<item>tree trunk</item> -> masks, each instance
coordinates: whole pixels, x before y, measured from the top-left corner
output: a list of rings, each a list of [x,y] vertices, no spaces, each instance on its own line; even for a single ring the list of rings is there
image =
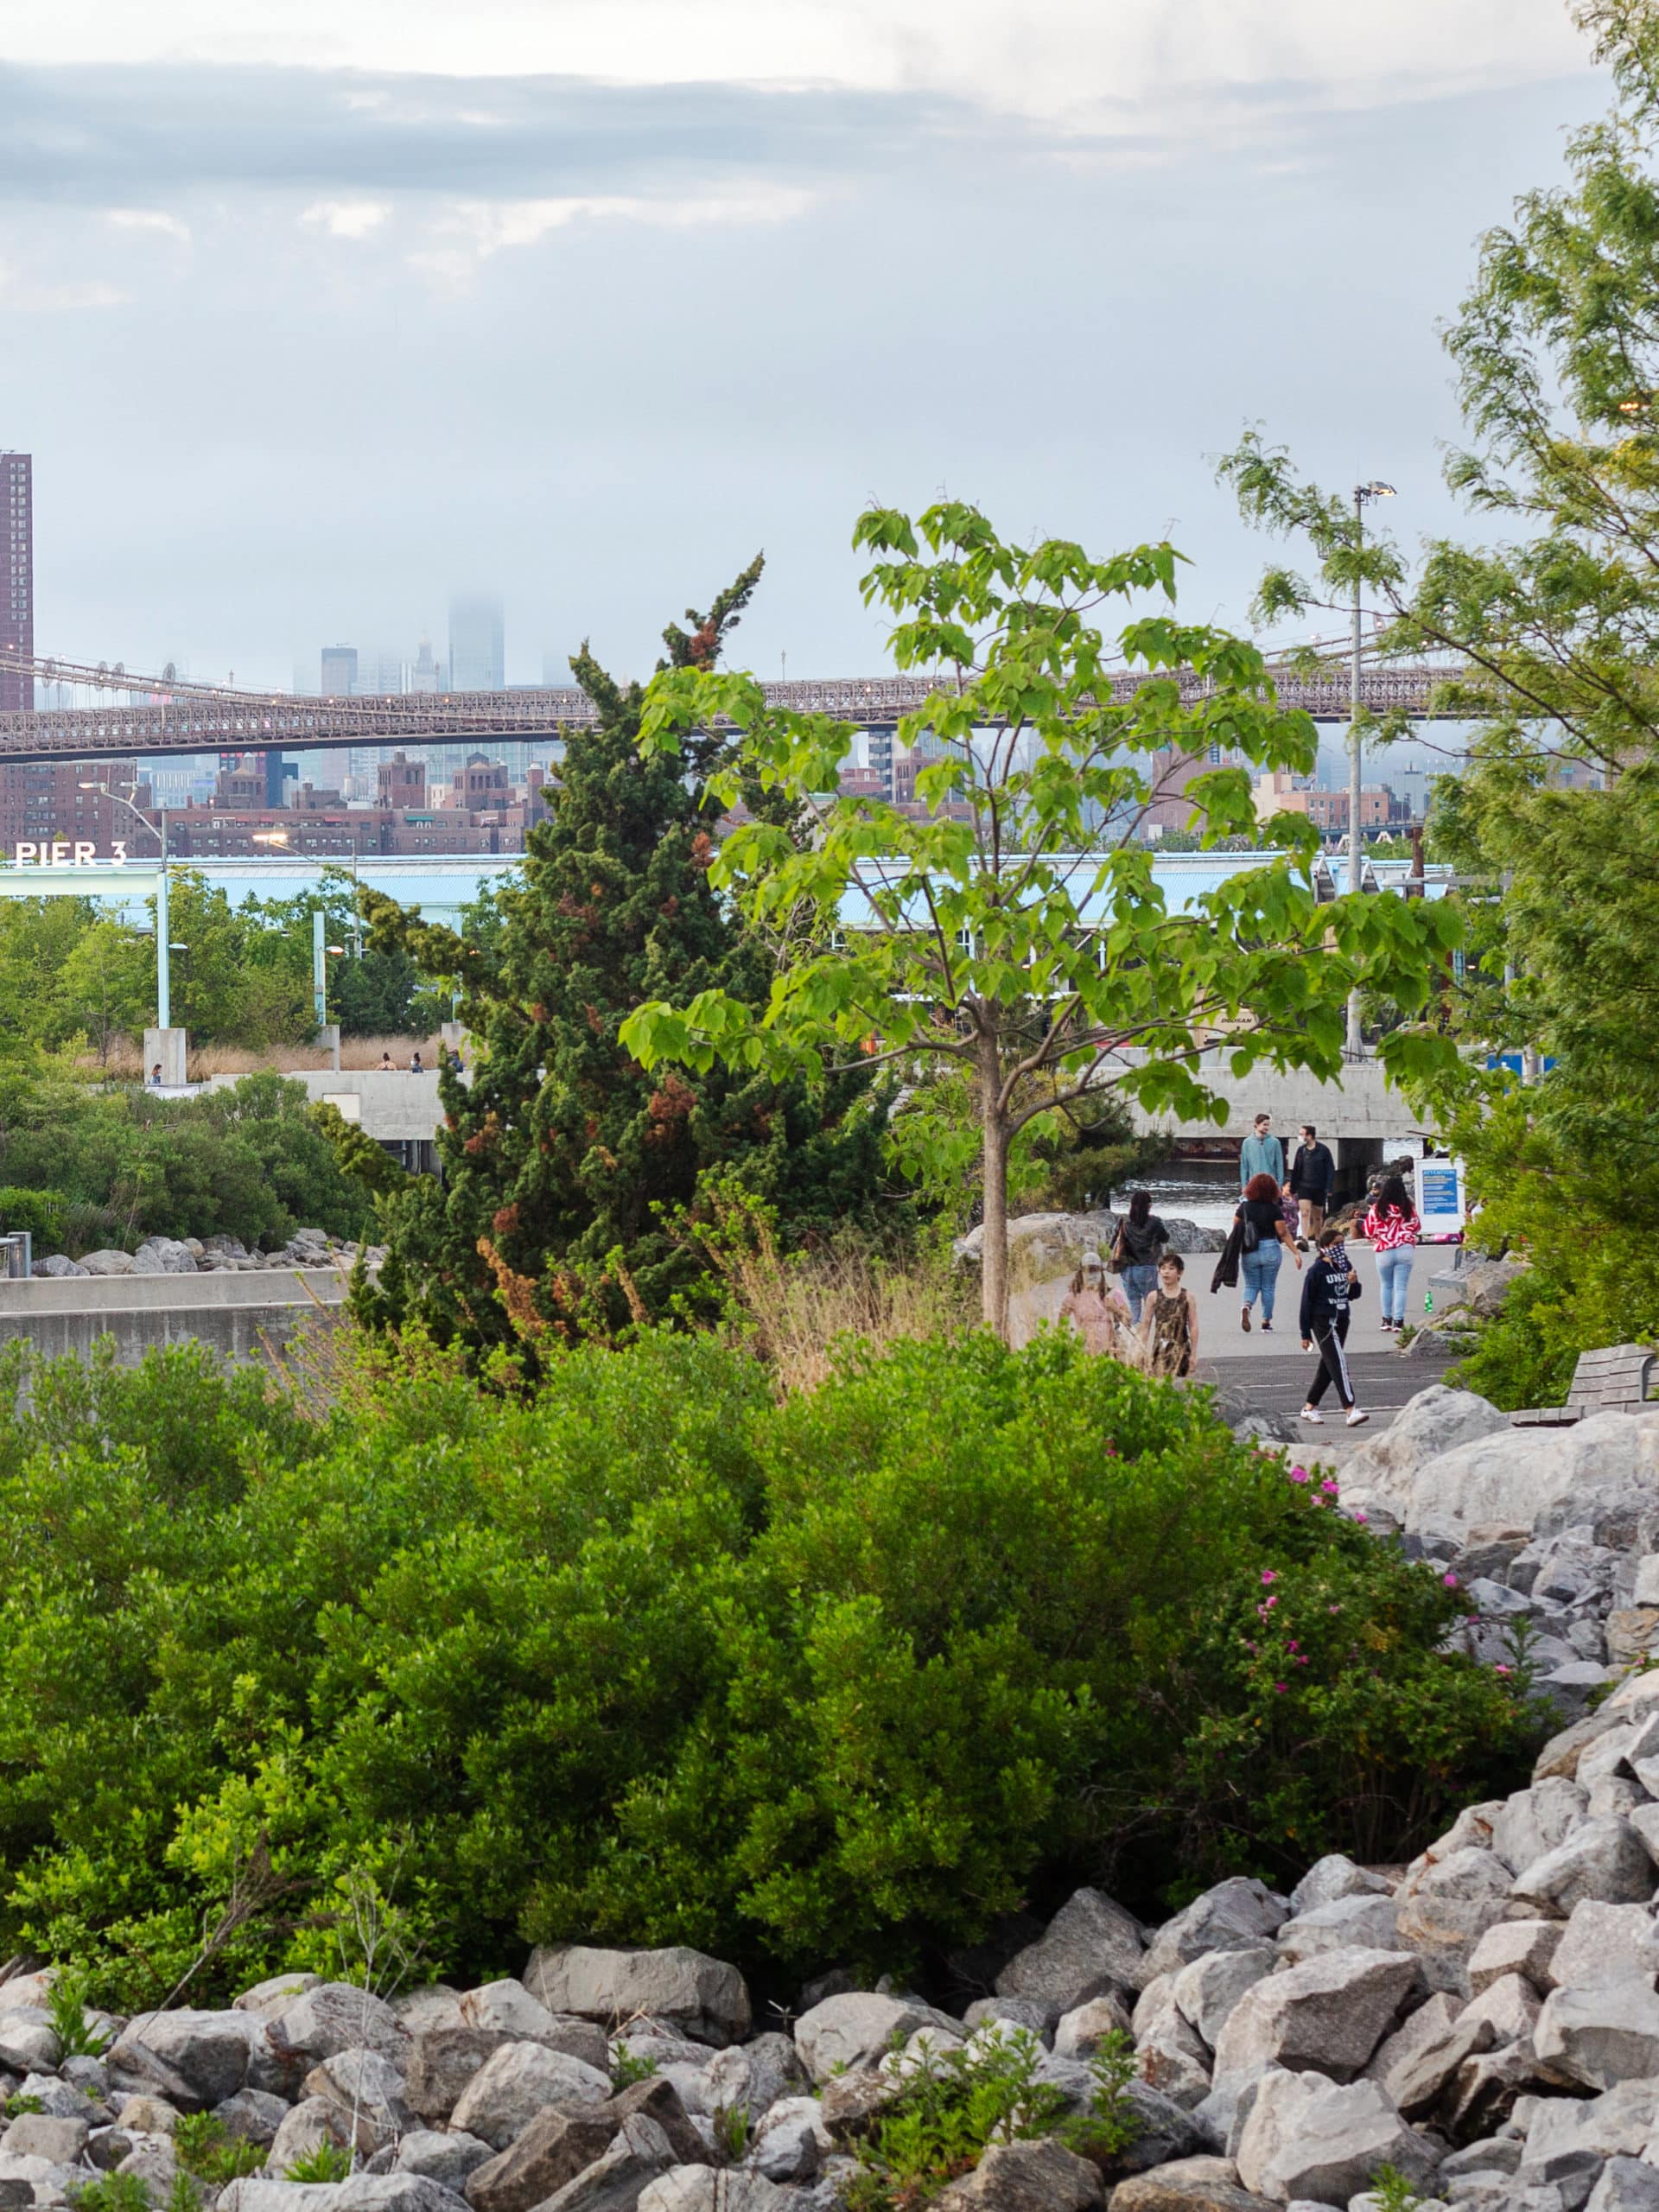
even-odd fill
[[[1007,1138],[1005,1120],[997,1105],[1001,1076],[995,1037],[982,1039],[979,1066],[982,1143],[982,1311],[983,1322],[1006,1341],[1008,1334]]]

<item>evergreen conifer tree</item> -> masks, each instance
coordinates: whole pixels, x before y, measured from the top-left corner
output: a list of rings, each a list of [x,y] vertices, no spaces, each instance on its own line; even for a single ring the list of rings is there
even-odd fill
[[[703,1170],[728,1168],[744,1188],[775,1206],[786,1243],[868,1214],[880,1186],[885,1110],[865,1074],[830,1076],[818,1087],[756,1075],[691,1079],[666,1067],[648,1074],[618,1042],[625,1016],[651,999],[719,985],[759,1005],[771,987],[772,960],[711,887],[708,874],[721,810],[705,787],[724,742],[701,735],[695,757],[681,763],[643,758],[638,746],[643,688],[615,682],[583,647],[570,665],[598,712],[594,728],[571,731],[546,823],[529,833],[522,881],[497,893],[495,926],[467,938],[423,923],[379,894],[365,893],[372,945],[407,947],[425,973],[453,981],[473,1046],[470,1069],[440,1071],[442,1179],[410,1178],[379,1200],[392,1258],[393,1295],[359,1300],[372,1318],[421,1317],[440,1338],[482,1349],[539,1322],[571,1334],[666,1316],[679,1295],[697,1296],[704,1264],[661,1216],[692,1203]],[[760,578],[759,557],[709,608],[664,632],[672,666],[711,667]],[[620,1250],[626,1274],[605,1265]]]

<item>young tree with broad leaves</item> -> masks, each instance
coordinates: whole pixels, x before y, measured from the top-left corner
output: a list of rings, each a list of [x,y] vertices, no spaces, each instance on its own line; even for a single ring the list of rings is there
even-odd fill
[[[1270,829],[1282,856],[1228,877],[1184,910],[1165,901],[1142,832],[1154,807],[1179,790],[1209,842],[1256,830],[1252,771],[1312,768],[1317,747],[1312,721],[1278,705],[1260,652],[1223,630],[1175,617],[1176,552],[1160,543],[1099,561],[1063,540],[1014,548],[972,506],[942,502],[917,519],[884,509],[861,517],[853,541],[874,557],[863,593],[893,614],[896,665],[936,672],[935,690],[899,726],[900,740],[931,757],[916,779],[925,820],[877,798],[837,793],[854,730],[827,717],[773,709],[753,676],[681,665],[659,673],[645,698],[639,741],[645,760],[701,775],[700,733],[727,723],[740,734],[735,757],[708,778],[715,797],[729,802],[745,774],[811,816],[810,838],[761,820],[733,828],[711,859],[711,875],[775,948],[779,969],[764,1002],[715,987],[662,995],[632,1011],[621,1033],[642,1064],[819,1077],[823,1068],[893,1063],[915,1079],[943,1066],[971,1080],[977,1128],[922,1116],[918,1146],[978,1150],[983,1201],[982,1313],[988,1326],[1007,1329],[1008,1152],[1019,1133],[1109,1089],[1149,1109],[1226,1117],[1205,1081],[1205,1052],[1217,1043],[1236,1075],[1261,1064],[1338,1074],[1348,989],[1364,982],[1420,1007],[1447,938],[1443,913],[1388,896],[1320,902],[1313,878],[1313,832],[1303,817],[1279,817]],[[1386,1046],[1396,1067],[1434,1057],[1439,1039],[1404,1028]],[[1098,622],[1104,608],[1150,595],[1160,607],[1130,620],[1110,648]]]

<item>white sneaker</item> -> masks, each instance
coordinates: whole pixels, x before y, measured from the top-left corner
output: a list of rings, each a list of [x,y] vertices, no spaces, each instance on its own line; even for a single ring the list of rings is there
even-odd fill
[[[1310,1406],[1305,1405],[1301,1411],[1300,1419],[1306,1421],[1316,1424],[1323,1423],[1325,1417],[1320,1412]]]
[[[1356,1407],[1350,1409],[1345,1417],[1345,1424],[1350,1427],[1360,1425],[1369,1421],[1370,1414]]]

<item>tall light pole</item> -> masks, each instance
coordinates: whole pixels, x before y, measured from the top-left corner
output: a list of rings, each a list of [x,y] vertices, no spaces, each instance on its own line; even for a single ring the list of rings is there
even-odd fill
[[[157,810],[160,845],[156,918],[157,962],[157,1028],[163,1031],[170,1028],[170,964],[167,810]],[[123,807],[149,831],[154,828],[148,816],[128,798],[109,787],[95,782],[80,782],[78,788],[100,793]]]
[[[1363,885],[1363,845],[1361,823],[1363,776],[1361,725],[1362,577],[1357,566],[1354,588],[1351,690],[1349,891],[1357,896]],[[1356,556],[1363,551],[1363,506],[1367,500],[1395,496],[1395,487],[1379,480],[1355,486]],[[1357,1060],[1363,1055],[1359,990],[1351,991],[1348,999],[1346,1051],[1349,1058]]]

